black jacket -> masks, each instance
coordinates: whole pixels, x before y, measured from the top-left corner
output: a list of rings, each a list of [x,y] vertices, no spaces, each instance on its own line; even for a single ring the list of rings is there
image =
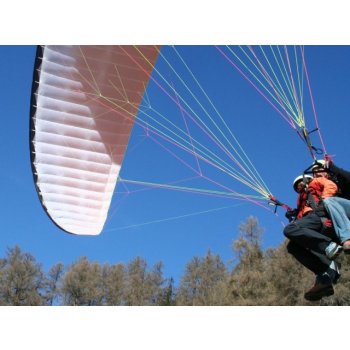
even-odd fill
[[[334,182],[336,182],[339,188],[340,192],[339,191],[339,196],[347,199],[350,199],[350,172],[336,166],[332,163],[331,163],[329,167],[329,170],[331,178]]]

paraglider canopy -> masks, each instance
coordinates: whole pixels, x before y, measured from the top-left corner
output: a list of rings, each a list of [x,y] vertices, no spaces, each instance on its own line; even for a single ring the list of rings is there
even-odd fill
[[[32,95],[31,124],[31,154],[34,179],[41,202],[49,217],[62,229],[73,234],[98,235],[104,226],[136,114],[159,51],[159,47],[142,46],[137,48],[130,46],[38,46],[35,68]]]

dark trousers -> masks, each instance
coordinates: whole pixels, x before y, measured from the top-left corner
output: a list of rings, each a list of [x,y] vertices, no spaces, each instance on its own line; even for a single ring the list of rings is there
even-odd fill
[[[294,256],[297,260],[307,268],[316,274],[320,274],[326,271],[332,261],[325,256],[325,250],[329,243],[335,240],[334,236],[326,235],[321,233],[323,226],[321,218],[313,212],[300,219],[286,226],[284,230],[284,234],[290,241],[287,247],[288,252]]]

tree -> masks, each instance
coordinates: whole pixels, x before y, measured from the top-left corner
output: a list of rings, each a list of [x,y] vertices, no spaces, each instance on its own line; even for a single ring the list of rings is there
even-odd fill
[[[238,240],[234,241],[233,248],[238,258],[238,262],[233,270],[231,274],[230,283],[231,299],[230,303],[236,305],[258,305],[262,303],[264,299],[266,286],[267,282],[264,275],[265,270],[264,261],[264,255],[261,246],[261,237],[264,230],[259,225],[258,219],[254,217],[249,217],[246,221],[240,224],[239,229],[240,235]]]
[[[151,272],[147,272],[147,262],[139,257],[137,257],[127,265],[126,273],[125,296],[125,301],[126,305],[160,305],[164,291],[163,285],[165,281],[163,277],[162,269],[163,265],[161,262],[156,263]]]
[[[181,281],[181,282],[176,299],[176,305],[224,305],[226,302],[227,281],[228,275],[226,267],[219,255],[213,255],[209,250],[204,258],[195,257],[187,264],[185,274]]]
[[[111,266],[107,264],[102,267],[102,286],[103,290],[104,302],[107,305],[123,305],[124,303],[125,274],[125,266],[122,264],[117,264]]]
[[[240,224],[239,229],[239,239],[233,242],[233,249],[237,254],[240,261],[243,265],[248,265],[255,262],[263,257],[263,253],[261,247],[261,239],[264,229],[259,226],[259,222],[257,218],[249,216],[246,221]]]
[[[259,226],[257,218],[249,217],[246,222],[240,225],[240,236],[238,240],[234,242],[233,247],[238,257],[238,262],[234,268],[231,276],[230,287],[232,298],[230,303],[234,305],[348,305],[350,298],[349,288],[350,284],[350,273],[349,269],[342,269],[342,281],[337,284],[335,295],[316,302],[309,302],[304,299],[304,294],[313,284],[315,280],[315,275],[303,266],[286,251],[287,239],[279,246],[275,248],[271,248],[264,252],[261,247],[260,241],[260,237],[263,231]]]
[[[60,299],[62,286],[61,287],[62,282],[62,278],[64,271],[64,265],[61,263],[57,263],[49,270],[48,275],[46,279],[46,303],[51,306],[54,305],[55,300],[57,299],[57,303],[59,299]]]
[[[90,263],[86,257],[82,257],[70,267],[63,277],[62,291],[64,303],[68,305],[85,305],[87,306],[102,305],[103,298],[102,291],[102,271],[101,266],[97,263]]]
[[[163,282],[166,284],[164,288],[163,289],[162,294],[159,299],[158,304],[160,306],[174,306],[176,303],[176,299],[175,301],[176,294],[174,284],[174,279],[172,278],[168,278],[170,279],[167,279]]]
[[[45,302],[44,296],[45,284],[45,278],[40,264],[38,264],[33,256],[28,253],[23,253],[19,247],[16,246],[7,250],[6,258],[0,260],[0,301],[1,305],[7,305],[18,306],[25,305],[29,306],[33,305],[43,305]]]
[[[302,265],[292,256],[287,251],[286,245],[288,241],[284,241],[281,245],[276,248],[268,250],[265,255],[265,262],[266,270],[264,275],[267,282],[266,294],[264,299],[265,305],[283,305],[287,306],[296,305],[309,305],[310,303],[305,300],[303,296],[307,289],[311,287],[314,282],[314,275]]]

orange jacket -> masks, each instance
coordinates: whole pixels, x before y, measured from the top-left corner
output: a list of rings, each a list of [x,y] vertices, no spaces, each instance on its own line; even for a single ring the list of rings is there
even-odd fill
[[[310,212],[312,208],[308,202],[308,192],[312,195],[316,204],[322,199],[329,197],[335,196],[338,192],[338,188],[336,184],[332,181],[328,179],[323,177],[315,178],[308,184],[307,190],[299,194],[297,201],[297,205],[298,211],[297,219],[301,218]]]
[[[304,191],[300,193],[297,199],[297,205],[298,213],[296,218],[299,219],[304,216],[309,212],[313,210],[312,209],[308,204],[307,199],[308,196],[306,192]]]

